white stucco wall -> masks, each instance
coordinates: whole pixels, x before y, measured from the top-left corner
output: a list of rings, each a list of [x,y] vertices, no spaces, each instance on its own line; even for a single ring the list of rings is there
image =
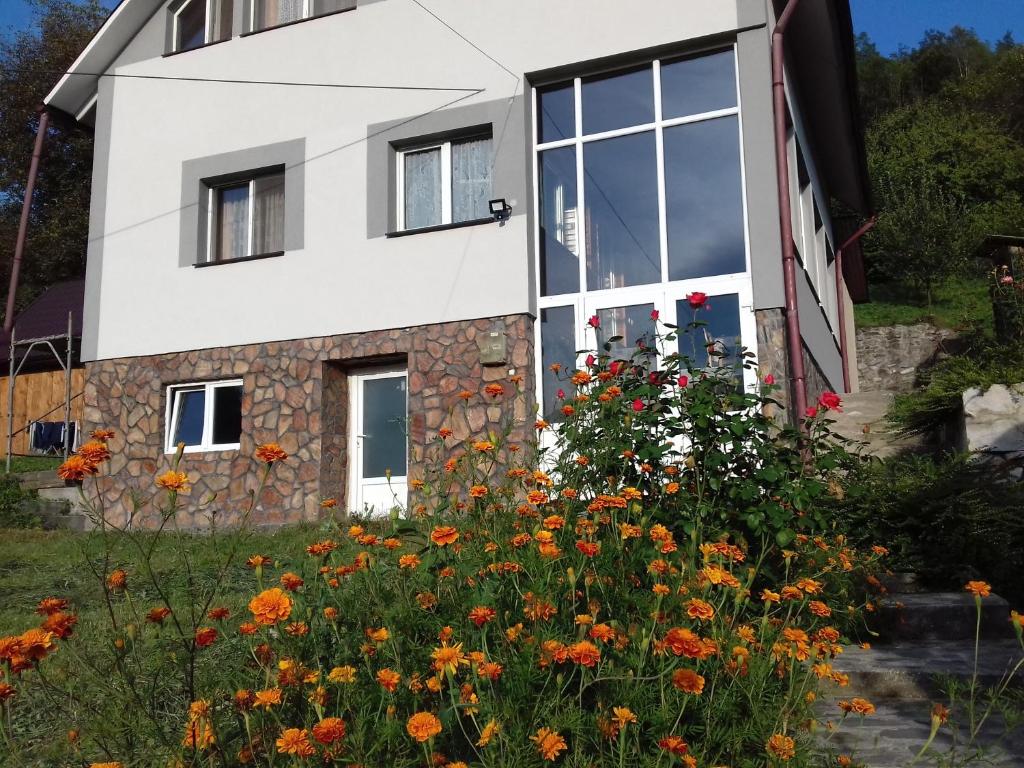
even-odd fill
[[[387,328],[532,311],[534,302],[526,199],[519,199],[512,221],[398,238],[368,237],[368,205],[385,205],[385,200],[367,200],[367,126],[431,111],[465,94],[450,92],[335,89],[111,78],[102,80],[97,116],[97,149],[84,344],[86,359],[101,359]],[[508,99],[528,88],[414,4],[403,0],[376,0],[351,11],[163,58],[166,13],[159,9],[113,69],[113,74],[484,89],[457,106]],[[738,28],[737,3],[724,0],[557,0],[522,0],[501,4],[471,0],[431,0],[428,7],[517,75],[726,32]],[[276,258],[198,269],[178,263],[183,161],[299,138],[306,138],[304,247]],[[509,138],[520,143],[523,175],[529,171],[522,100],[511,110]],[[493,126],[496,144],[503,126]]]

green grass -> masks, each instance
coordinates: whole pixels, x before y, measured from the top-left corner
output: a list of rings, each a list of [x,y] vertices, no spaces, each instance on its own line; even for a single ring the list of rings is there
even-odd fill
[[[61,457],[45,456],[11,456],[11,472],[15,473],[54,470],[62,463]],[[0,461],[0,472],[6,467],[6,458]]]
[[[895,325],[909,325],[925,322],[957,330],[980,328],[990,335],[993,330],[993,311],[987,281],[981,278],[963,278],[952,280],[936,289],[931,306],[913,296],[903,286],[884,284],[872,285],[870,289],[871,302],[855,306],[856,327],[862,328]]]

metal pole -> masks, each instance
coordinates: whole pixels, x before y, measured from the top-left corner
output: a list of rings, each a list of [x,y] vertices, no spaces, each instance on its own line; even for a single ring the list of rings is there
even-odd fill
[[[67,461],[71,448],[73,442],[70,434],[71,398],[72,381],[71,376],[72,354],[72,312],[69,311],[68,315],[67,336],[67,346],[65,372],[65,409],[63,459]]]
[[[8,475],[11,470],[11,454],[13,446],[13,428],[14,424],[13,413],[14,389],[15,365],[14,359],[15,353],[15,330],[13,327],[10,332],[9,365],[8,390],[7,402],[8,412],[6,471]]]
[[[9,332],[13,329],[15,298],[19,280],[20,268],[24,251],[33,195],[37,178],[39,166],[49,122],[49,112],[41,107],[34,148],[30,165],[19,226],[12,263],[4,324],[4,330]]]

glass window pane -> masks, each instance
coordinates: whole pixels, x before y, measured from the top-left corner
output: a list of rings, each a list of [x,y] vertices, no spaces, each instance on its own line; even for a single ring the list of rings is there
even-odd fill
[[[541,274],[541,295],[553,295],[578,292],[580,288],[579,269],[579,245],[576,161],[576,151],[572,146],[542,152],[539,161]]]
[[[678,280],[742,272],[746,267],[738,129],[737,117],[727,117],[670,128],[664,131],[666,198],[670,280]]]
[[[303,17],[303,0],[255,0],[256,8],[254,17],[255,21],[254,29],[262,29],[297,20]]]
[[[176,30],[176,43],[175,50],[188,50],[204,45],[206,29],[206,5],[205,0],[191,0],[177,13]]]
[[[428,150],[405,153],[403,157],[404,167],[404,200],[405,230],[442,224],[441,185],[441,152],[440,147]]]
[[[538,142],[542,143],[575,137],[576,133],[575,122],[575,93],[574,84],[570,83],[541,90],[537,93],[538,117]]]
[[[491,176],[493,162],[492,139],[488,137],[453,143],[451,147],[452,177],[452,222],[461,222],[489,217],[489,202],[492,193]]]
[[[729,108],[737,106],[734,52],[730,50],[661,64],[663,118],[668,119]]]
[[[565,375],[565,371],[572,371],[576,365],[576,342],[574,308],[570,306],[540,309],[541,328],[543,405],[543,417],[550,422],[561,422],[564,418],[561,409],[563,404],[557,397],[558,389],[564,390],[569,398],[573,397],[574,387]],[[562,366],[562,380],[551,369],[551,365],[556,363]]]
[[[285,196],[285,173],[280,173],[256,178],[254,184],[253,218],[254,238],[253,249],[254,255],[278,252],[284,250]]]
[[[233,0],[214,0],[211,4],[211,9],[213,13],[213,17],[211,25],[211,42],[220,41],[228,39],[232,36],[233,9],[234,5]]]
[[[406,475],[407,450],[406,423],[407,414],[406,397],[406,380],[404,376],[363,380],[363,439],[362,478],[381,478],[389,469],[392,477],[402,477]]]
[[[653,131],[586,144],[584,149],[586,220],[587,287],[590,291],[659,282],[661,278],[656,146]]]
[[[680,355],[693,361],[695,368],[735,368],[738,379],[742,372],[736,367],[742,364],[742,343],[740,325],[739,299],[737,294],[710,296],[703,309],[694,311],[685,299],[677,301],[677,323],[680,330],[678,342]],[[694,321],[707,324],[698,328],[686,327]],[[716,354],[709,354],[709,348],[714,350]]]
[[[582,86],[583,134],[591,134],[654,122],[654,101],[653,72],[650,65],[639,70],[584,80]]]
[[[205,389],[181,390],[173,392],[177,402],[177,418],[172,431],[172,445],[184,442],[186,446],[196,446],[202,443],[204,421],[205,415]]]
[[[212,442],[217,445],[234,444],[240,443],[241,424],[242,386],[225,386],[213,388],[213,429]]]
[[[621,359],[629,359],[642,346],[653,350],[655,346],[655,323],[651,316],[655,304],[646,304],[601,309],[596,312],[600,320],[599,335],[601,342],[619,336],[623,338],[612,343],[612,354]]]
[[[216,192],[217,202],[216,216],[217,224],[215,229],[216,247],[216,259],[221,260],[244,257],[248,255],[249,199],[249,183],[239,185],[219,188]]]
[[[356,7],[356,0],[315,0],[312,5],[312,11],[313,15],[321,15],[338,11],[350,9]]]

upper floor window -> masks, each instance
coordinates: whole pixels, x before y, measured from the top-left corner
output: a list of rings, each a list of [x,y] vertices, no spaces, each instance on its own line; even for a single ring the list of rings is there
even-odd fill
[[[223,261],[279,253],[283,251],[285,218],[285,174],[283,169],[208,185],[207,261]]]
[[[206,44],[231,38],[234,0],[185,0],[172,12],[173,36],[172,51],[184,51],[200,47]]]
[[[493,150],[491,136],[479,136],[421,144],[399,151],[397,159],[398,230],[408,230],[490,219],[488,204],[492,191]]]
[[[252,0],[252,15],[250,27],[253,32],[300,20],[356,8],[356,0]]]

